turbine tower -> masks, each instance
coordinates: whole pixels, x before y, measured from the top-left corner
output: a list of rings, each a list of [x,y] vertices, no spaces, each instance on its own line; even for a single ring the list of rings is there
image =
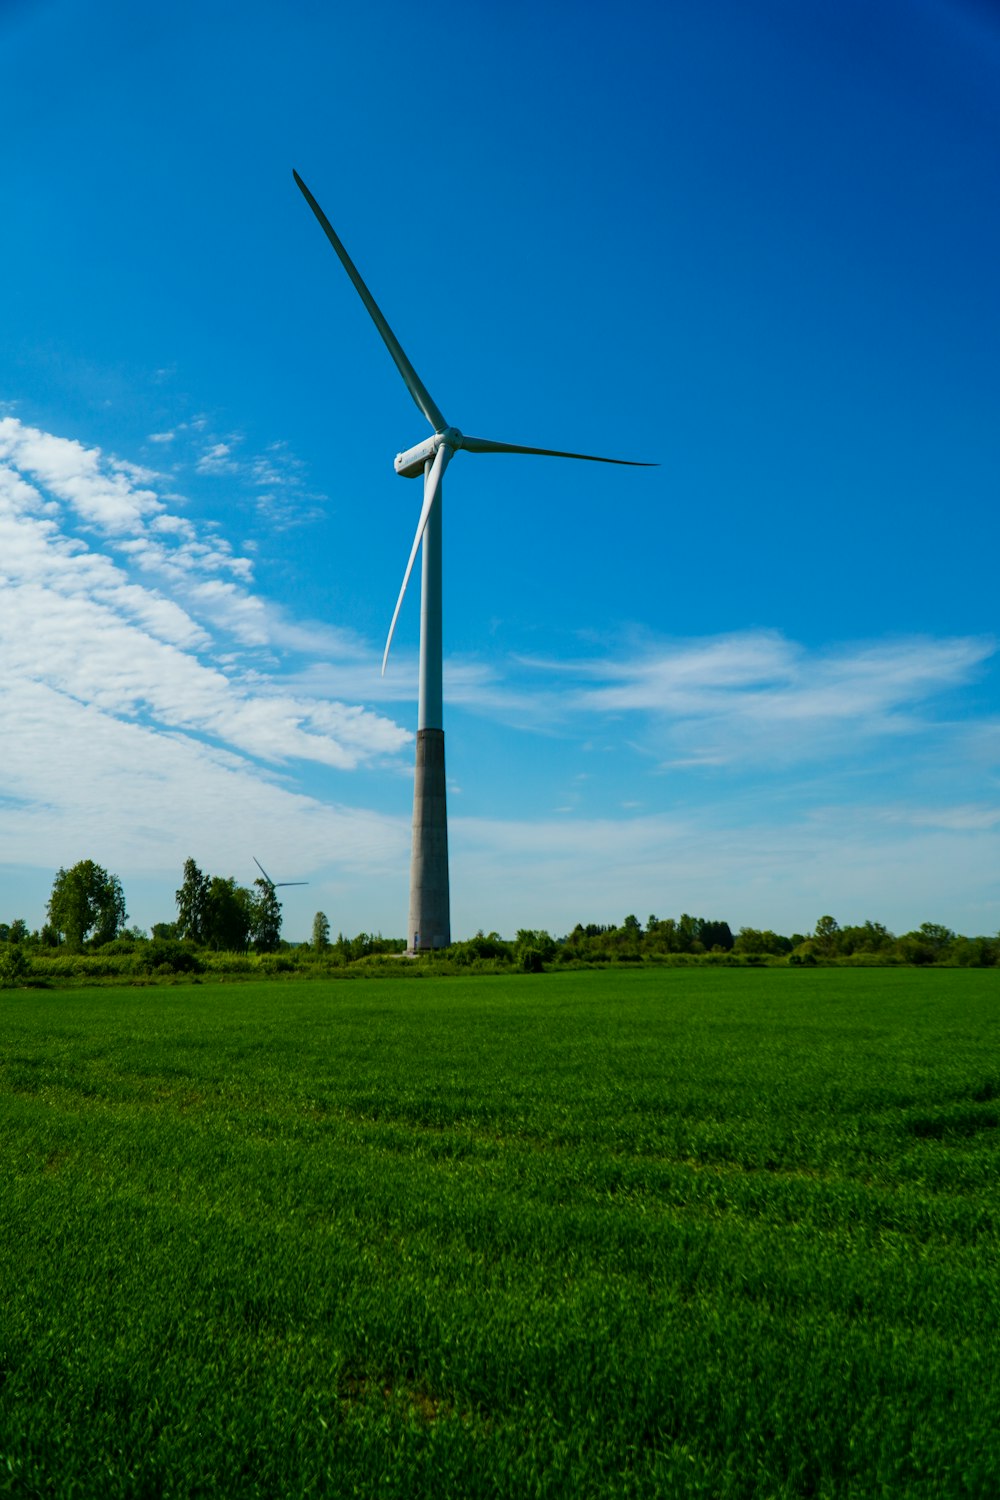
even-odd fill
[[[450,426],[415,371],[330,222],[297,171],[293,171],[294,179],[335,251],[380,334],[414,402],[432,428],[432,436],[396,456],[394,466],[399,476],[424,479],[423,503],[383,653],[382,675],[417,552],[422,542],[418,710],[407,948],[412,954],[448,946],[451,942],[442,684],[442,482],[445,469],[456,451],[540,455],[643,467],[656,465],[579,453],[510,444],[469,436]]]

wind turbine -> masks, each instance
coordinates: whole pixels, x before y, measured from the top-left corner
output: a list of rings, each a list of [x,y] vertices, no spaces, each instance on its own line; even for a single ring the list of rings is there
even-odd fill
[[[394,466],[399,476],[424,479],[423,503],[383,653],[382,675],[418,549],[422,547],[418,713],[412,835],[408,948],[411,954],[450,945],[450,915],[442,688],[442,594],[441,581],[442,478],[455,451],[540,455],[650,468],[657,465],[593,455],[523,446],[470,436],[450,426],[418,376],[330,222],[299,174],[293,170],[294,179],[335,251],[380,334],[414,402],[432,428],[432,436],[396,456]]]
[[[272,891],[278,888],[290,886],[298,886],[307,885],[309,882],[274,882],[257,859],[253,857],[254,861],[264,878],[264,882],[269,886]]]

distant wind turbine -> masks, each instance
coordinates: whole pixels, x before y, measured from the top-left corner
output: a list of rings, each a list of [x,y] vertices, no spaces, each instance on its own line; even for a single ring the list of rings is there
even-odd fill
[[[454,453],[460,449],[473,453],[510,453],[547,456],[652,468],[655,464],[513,444],[469,436],[450,426],[417,374],[331,224],[297,171],[292,171],[295,180],[359,294],[417,406],[433,430],[433,435],[395,457],[395,471],[404,478],[424,478],[423,503],[382,658],[382,675],[418,549],[423,541],[422,560],[417,743],[413,812],[408,950],[414,953],[450,945],[450,916],[442,687],[442,620],[441,531],[443,474]]]
[[[274,882],[257,859],[253,857],[254,861],[264,878],[264,881],[272,891],[276,889],[291,886],[301,886],[309,884],[301,881],[291,882]]]

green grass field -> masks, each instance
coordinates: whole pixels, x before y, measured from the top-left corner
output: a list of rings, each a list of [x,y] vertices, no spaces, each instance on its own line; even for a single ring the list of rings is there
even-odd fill
[[[64,1497],[533,1496],[996,1496],[999,1492],[1000,975],[995,971],[673,969],[432,980],[224,984],[122,990],[14,991],[0,995],[0,1494]]]

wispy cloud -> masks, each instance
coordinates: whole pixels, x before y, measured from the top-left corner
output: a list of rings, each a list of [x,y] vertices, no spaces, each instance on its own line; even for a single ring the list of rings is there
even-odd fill
[[[2,794],[5,863],[54,868],[78,857],[93,857],[129,876],[180,869],[186,856],[209,850],[213,868],[231,872],[247,867],[252,840],[277,842],[294,854],[298,868],[308,872],[335,862],[340,868],[381,879],[405,869],[409,821],[304,795],[270,778],[244,756],[182,732],[168,733],[128,720],[53,687],[18,675],[0,684],[4,778]],[[170,917],[169,902],[158,915]]]
[[[97,716],[130,723],[146,739],[145,761],[186,738],[190,754],[222,751],[245,776],[271,776],[270,769],[301,761],[344,771],[399,755],[410,735],[392,720],[334,694],[299,696],[287,687],[276,664],[284,649],[351,645],[349,637],[289,622],[246,586],[253,568],[217,536],[205,536],[189,518],[172,513],[156,489],[157,474],[6,418],[0,421],[0,628],[4,664],[5,736],[26,742],[17,693],[29,690],[33,711],[27,722],[39,731],[30,757],[31,776],[20,790],[9,756],[5,763],[6,795],[31,801],[64,776],[68,704],[86,711],[91,729]],[[42,729],[41,706],[50,714]]]
[[[737,765],[765,758],[776,766],[810,759],[875,738],[923,733],[942,716],[939,705],[948,694],[969,683],[997,651],[992,637],[910,638],[872,643],[839,644],[824,650],[809,650],[771,630],[677,643],[647,643],[619,654],[563,661],[521,657],[519,664],[555,688],[550,700],[555,715],[615,715],[644,723],[637,742],[672,768]]]
[[[209,480],[224,480],[271,530],[283,530],[310,523],[320,516],[327,497],[309,486],[305,467],[285,441],[273,441],[260,452],[248,451],[244,436],[238,432],[217,433],[205,414],[173,425],[170,429],[148,434],[147,442],[156,446],[158,459],[168,463],[171,476],[182,484],[186,474]]]
[[[211,475],[234,474],[238,472],[238,465],[233,458],[231,443],[217,442],[205,448],[196,462],[195,468],[198,473]]]

